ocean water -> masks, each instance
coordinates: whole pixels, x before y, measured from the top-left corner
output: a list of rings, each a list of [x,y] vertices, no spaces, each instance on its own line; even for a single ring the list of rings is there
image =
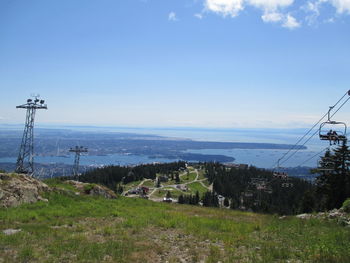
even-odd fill
[[[202,150],[187,150],[192,153],[211,154],[218,154],[233,157],[235,158],[235,163],[241,163],[251,165],[262,168],[273,168],[277,165],[277,161],[287,150],[280,150],[258,149],[233,149],[229,150],[225,149],[204,149]],[[318,158],[316,157],[306,162],[304,162],[313,156],[318,152],[313,151],[306,150],[300,151],[287,161],[280,166],[288,167],[307,166],[312,167],[316,167],[317,165]]]
[[[160,162],[170,162],[177,161],[176,159],[156,158],[150,158],[144,155],[133,155],[113,154],[105,155],[101,156],[101,155],[96,156],[92,155],[81,155],[80,160],[81,165],[91,166],[114,165],[131,165],[147,163]],[[56,156],[34,156],[34,162],[38,163],[49,164],[61,163],[62,164],[74,164],[74,155],[70,155],[66,157]],[[6,157],[4,158],[0,158],[0,163],[15,163],[17,158],[11,157]]]
[[[246,142],[289,144],[294,145],[301,137],[305,133],[306,129],[295,129],[291,130],[283,129],[206,129],[184,128],[112,128],[97,129],[91,128],[84,128],[85,131],[101,131],[118,132],[142,134],[157,135],[166,137],[190,139],[200,141]],[[210,154],[230,156],[236,158],[235,163],[243,163],[263,168],[272,168],[276,163],[288,150],[250,149],[212,149],[192,150],[190,149],[186,152],[205,154]],[[159,158],[154,159],[144,155],[134,155],[113,154],[104,156],[82,156],[80,163],[86,165],[96,166],[113,164],[118,165],[128,165],[157,162],[166,162],[177,161],[173,159]],[[289,159],[282,164],[286,167],[307,166],[313,167],[317,166],[317,162],[321,154],[316,154],[323,150],[328,146],[327,142],[318,140],[315,136],[305,145],[309,148],[297,152]],[[35,162],[44,163],[55,163],[74,164],[73,155],[68,157],[46,156],[45,157],[39,156],[35,156]],[[0,158],[0,162],[16,162],[16,158]]]
[[[272,143],[281,144],[288,144],[295,145],[299,140],[309,129],[206,129],[184,128],[117,128],[114,130],[119,132],[142,133],[168,137],[185,138],[200,141],[242,142]],[[186,152],[205,154],[215,154],[228,156],[236,158],[235,163],[243,163],[263,168],[271,168],[276,165],[278,159],[282,157],[288,150],[252,149],[254,150],[242,149],[204,149],[200,150],[189,150]],[[318,133],[305,144],[308,149],[295,152],[293,149],[286,157],[288,158],[292,153],[293,155],[289,160],[284,159],[283,166],[288,167],[307,166],[312,167],[316,167],[320,156],[322,155],[321,151],[326,149],[329,145],[327,142],[318,140]],[[299,144],[304,143],[310,136],[306,136]],[[314,130],[310,135],[313,134]]]

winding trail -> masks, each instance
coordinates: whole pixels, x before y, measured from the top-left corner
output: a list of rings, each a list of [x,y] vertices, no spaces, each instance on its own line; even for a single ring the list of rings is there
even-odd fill
[[[155,187],[149,187],[150,191],[150,193],[148,195],[149,199],[155,201],[161,201],[164,199],[162,198],[155,197],[153,196],[155,192],[161,190],[165,188],[172,188],[175,190],[180,191],[184,193],[187,193],[177,188],[178,185],[188,185],[197,182],[201,184],[204,188],[210,190],[212,189],[212,185],[208,186],[206,186],[203,182],[207,180],[206,178],[202,179],[199,179],[199,173],[197,169],[195,169],[189,173],[194,172],[196,173],[196,177],[192,181],[184,182],[180,184],[161,185],[161,186],[157,188]],[[136,187],[140,187],[141,186],[147,181],[152,181],[149,179],[145,179],[141,181]],[[180,179],[181,178],[187,175],[187,171],[179,175]],[[134,197],[139,195],[129,195],[129,197]],[[124,195],[129,191],[125,191],[122,195],[126,196]]]

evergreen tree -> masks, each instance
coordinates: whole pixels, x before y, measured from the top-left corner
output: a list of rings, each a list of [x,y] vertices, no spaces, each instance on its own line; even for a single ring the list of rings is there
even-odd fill
[[[350,195],[350,181],[349,177],[350,153],[349,147],[347,145],[346,140],[343,144],[332,151],[327,151],[321,159],[321,166],[315,171],[320,174],[317,178],[316,183],[317,187],[318,207],[319,210],[329,210],[335,208],[340,208],[342,204]],[[332,163],[332,169],[329,169],[329,163]]]
[[[116,190],[118,194],[122,194],[124,189],[123,188],[119,183],[116,188]]]
[[[230,209],[235,209],[236,207],[236,205],[234,199],[231,199],[230,205]]]
[[[175,163],[153,164],[146,164],[133,167],[117,166],[105,166],[107,167],[93,169],[86,172],[79,177],[79,180],[83,182],[94,183],[105,185],[111,189],[116,189],[116,185],[121,182],[125,184],[135,181],[141,180],[145,178],[155,180],[157,174],[168,174],[177,171],[181,168],[185,169],[186,163],[184,162],[173,162]],[[65,179],[72,179],[72,177],[69,177]]]
[[[300,213],[310,213],[314,211],[315,207],[315,197],[314,193],[310,191],[306,191],[301,201],[300,209]]]
[[[199,193],[200,192],[196,191],[194,204],[197,205],[199,203],[200,199]]]
[[[312,184],[298,178],[290,177],[287,179],[289,184],[293,185],[293,187],[282,187],[282,182],[273,178],[272,171],[261,169],[251,166],[247,169],[228,168],[221,164],[213,163],[205,163],[205,175],[209,181],[213,183],[213,189],[216,193],[231,199],[233,204],[233,208],[237,208],[240,202],[242,193],[246,194],[248,189],[252,196],[243,200],[245,200],[244,205],[246,209],[252,209],[259,212],[286,214],[294,214],[300,211],[301,200],[305,192],[314,188]],[[270,193],[265,192],[261,192],[261,206],[254,205],[254,198],[256,198],[258,194],[258,190],[255,188],[251,189],[252,185],[251,183],[253,178],[259,178],[272,183],[269,183]],[[212,201],[216,203],[214,204],[206,200],[204,200],[212,206],[216,206],[217,198],[212,197]]]
[[[224,200],[224,205],[225,207],[229,207],[229,200],[226,196]]]
[[[180,183],[180,179],[179,174],[180,173],[176,172],[175,177],[175,181],[176,183]]]
[[[158,177],[156,183],[156,188],[162,187],[161,186],[160,181]]]
[[[212,192],[208,191],[204,194],[203,199],[203,206],[207,206],[207,207],[211,206],[211,200],[212,202],[211,197],[211,193]]]
[[[218,196],[213,192],[211,192],[211,206],[215,207],[219,207],[219,203]]]
[[[178,203],[180,204],[184,204],[184,196],[182,195],[181,194],[178,198]]]

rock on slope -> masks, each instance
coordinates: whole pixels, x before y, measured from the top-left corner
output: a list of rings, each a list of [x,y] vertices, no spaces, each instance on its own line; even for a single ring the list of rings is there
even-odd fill
[[[11,207],[15,207],[25,203],[33,203],[39,201],[49,201],[46,199],[42,198],[40,194],[47,192],[54,191],[68,191],[68,190],[57,188],[56,187],[52,188],[47,185],[41,181],[32,177],[27,176],[22,174],[0,174],[0,208],[2,207],[6,208]],[[113,199],[117,197],[115,193],[111,190],[106,187],[94,184],[84,183],[76,181],[66,181],[65,183],[72,185],[77,190],[76,194],[83,194],[95,196],[101,196],[108,199]]]
[[[41,193],[50,191],[50,188],[44,183],[34,178],[21,174],[0,174],[0,207],[14,207],[20,205],[24,203],[32,203],[36,202],[40,200],[48,201],[40,196]]]
[[[78,190],[82,193],[87,194],[93,196],[100,196],[104,197],[108,199],[114,199],[117,197],[115,193],[107,187],[95,184],[85,183],[77,181],[69,180],[64,182],[72,185]]]
[[[345,212],[344,209],[340,208],[341,209],[334,209],[330,211],[326,212],[322,212],[311,214],[306,214],[308,213],[296,215],[297,218],[302,219],[310,219],[315,218],[319,219],[336,221],[338,223],[344,226],[350,227],[350,214]]]

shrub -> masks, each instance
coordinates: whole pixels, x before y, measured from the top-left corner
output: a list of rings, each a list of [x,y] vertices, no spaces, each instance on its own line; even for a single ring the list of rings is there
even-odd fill
[[[91,190],[95,187],[95,184],[87,184],[89,185],[85,185],[84,188],[84,192],[87,194],[89,194]]]
[[[350,213],[350,198],[346,199],[348,200],[345,200],[342,206],[342,208],[345,212]]]

